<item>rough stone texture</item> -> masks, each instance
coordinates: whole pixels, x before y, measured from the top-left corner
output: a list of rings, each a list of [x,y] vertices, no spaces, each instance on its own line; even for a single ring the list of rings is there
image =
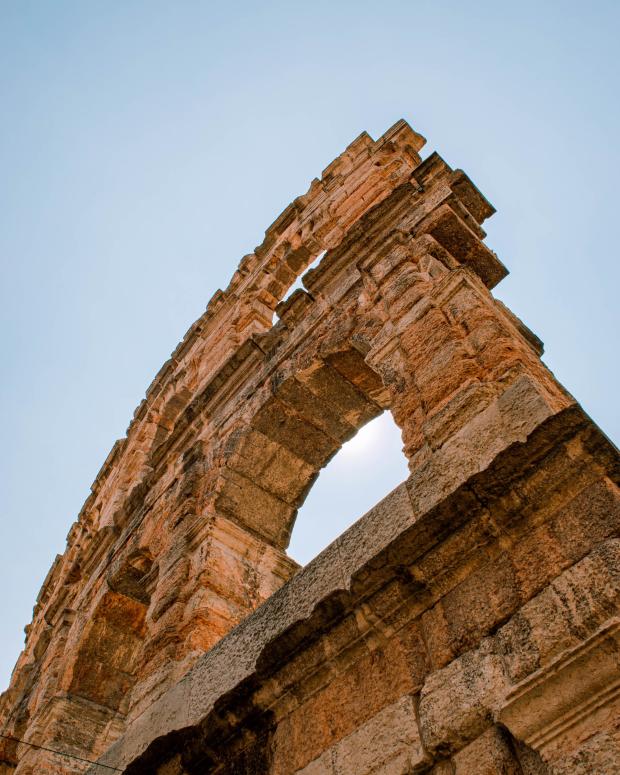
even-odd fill
[[[325,772],[331,775],[366,775],[377,772],[398,775],[426,763],[427,759],[420,738],[416,717],[414,700],[410,695],[405,695],[395,703],[384,708],[362,725],[304,768],[298,771],[299,775],[318,775]],[[276,759],[279,754],[276,748]]]
[[[227,290],[217,293],[154,380],[122,440],[114,446],[38,597],[25,646],[0,705],[2,733],[48,750],[5,739],[0,747],[0,775],[68,772],[247,775],[407,775],[426,772],[441,775],[611,773],[620,770],[619,644],[620,540],[619,458],[618,453],[541,363],[541,342],[489,292],[507,271],[483,242],[482,223],[494,210],[462,171],[453,171],[435,152],[421,162],[423,139],[401,120],[376,142],[363,133],[271,224],[261,245],[243,259]],[[321,468],[361,426],[387,409],[401,428],[411,476],[301,570],[285,553],[295,516]],[[285,299],[287,290],[318,256],[321,262],[303,275],[304,287]]]

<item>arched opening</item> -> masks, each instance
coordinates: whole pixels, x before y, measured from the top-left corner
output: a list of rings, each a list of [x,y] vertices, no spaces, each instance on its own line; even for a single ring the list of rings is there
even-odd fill
[[[272,325],[276,325],[280,318],[278,308],[282,308],[283,304],[285,307],[296,291],[306,291],[304,283],[304,279],[308,274],[309,272],[317,267],[327,252],[326,250],[322,250],[305,268],[297,277],[295,281],[290,286],[274,311],[272,319]]]
[[[62,682],[68,696],[77,700],[76,707],[81,707],[84,700],[98,707],[98,722],[102,727],[118,714],[125,715],[131,691],[138,680],[138,666],[146,632],[146,615],[157,576],[158,569],[150,553],[143,549],[135,549],[113,562],[107,575],[107,587],[87,617],[79,634],[73,657],[68,664]]]
[[[136,661],[144,638],[146,606],[140,601],[118,592],[110,591],[105,594],[86,627],[72,666],[68,691],[72,695],[81,697],[113,711],[120,711],[124,700],[136,681]]]
[[[269,389],[249,423],[230,436],[225,449],[225,461],[216,490],[215,509],[219,515],[233,521],[278,550],[287,551],[298,511],[304,504],[321,472],[327,467],[315,495],[311,495],[307,511],[290,556],[304,564],[408,476],[407,462],[403,454],[401,434],[389,411],[390,393],[379,375],[366,362],[362,353],[350,342],[342,342],[340,347],[300,366],[293,361],[288,372],[274,374],[269,384]]]
[[[321,472],[298,512],[287,553],[300,564],[305,565],[408,476],[407,460],[402,450],[401,432],[388,410],[362,427],[352,439],[344,443],[340,450]]]

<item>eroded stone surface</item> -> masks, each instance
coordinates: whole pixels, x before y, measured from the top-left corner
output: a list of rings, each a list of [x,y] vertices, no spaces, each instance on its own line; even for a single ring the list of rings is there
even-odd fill
[[[116,443],[41,590],[22,654],[0,706],[3,733],[60,753],[5,740],[0,747],[0,774],[85,772],[89,765],[63,754],[99,761],[89,772],[233,775],[364,775],[612,772],[618,768],[618,617],[620,508],[617,453],[540,361],[541,342],[489,292],[506,270],[483,242],[482,223],[494,210],[462,171],[453,171],[435,152],[421,162],[422,138],[401,121],[376,142],[363,133],[275,221],[254,253],[244,257],[227,290],[217,293],[152,383],[123,440]],[[285,553],[296,513],[322,467],[363,424],[387,409],[401,428],[410,477],[301,571]],[[304,289],[284,298],[293,281],[325,250],[319,264],[304,275]]]

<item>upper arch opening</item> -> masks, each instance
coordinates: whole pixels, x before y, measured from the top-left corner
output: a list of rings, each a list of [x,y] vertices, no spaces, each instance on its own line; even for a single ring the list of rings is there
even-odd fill
[[[279,309],[281,309],[281,305],[285,305],[289,302],[296,291],[302,291],[307,292],[304,283],[304,279],[310,271],[318,266],[328,250],[322,250],[304,269],[288,289],[285,295],[276,307],[273,313],[273,324],[275,325],[280,319]]]
[[[401,431],[394,421],[391,412],[387,410],[361,428],[352,439],[346,442],[321,472],[298,511],[287,552],[293,559],[303,565],[310,561],[408,476],[408,463],[403,451]]]
[[[388,393],[379,376],[366,363],[361,353],[351,346],[316,361],[281,381],[273,381],[271,394],[234,440],[221,474],[215,506],[217,513],[227,516],[283,551],[288,546],[297,511],[303,503],[320,471],[361,428],[382,413],[389,403]]]

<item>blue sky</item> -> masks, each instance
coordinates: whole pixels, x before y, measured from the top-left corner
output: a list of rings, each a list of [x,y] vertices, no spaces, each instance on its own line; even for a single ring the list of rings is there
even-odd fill
[[[0,688],[7,684],[38,589],[114,440],[120,437],[151,379],[217,288],[225,287],[241,256],[260,243],[265,226],[364,128],[376,137],[404,116],[450,164],[464,168],[499,211],[488,224],[488,242],[512,271],[495,292],[546,342],[545,362],[616,442],[620,439],[618,410],[618,284],[619,76],[618,37],[620,6],[617,2],[380,2],[177,2],[98,0],[87,2],[7,0],[0,5],[0,306],[2,347],[0,481]],[[398,435],[382,420],[335,459],[314,487],[294,534],[295,555],[305,561],[405,476]]]

